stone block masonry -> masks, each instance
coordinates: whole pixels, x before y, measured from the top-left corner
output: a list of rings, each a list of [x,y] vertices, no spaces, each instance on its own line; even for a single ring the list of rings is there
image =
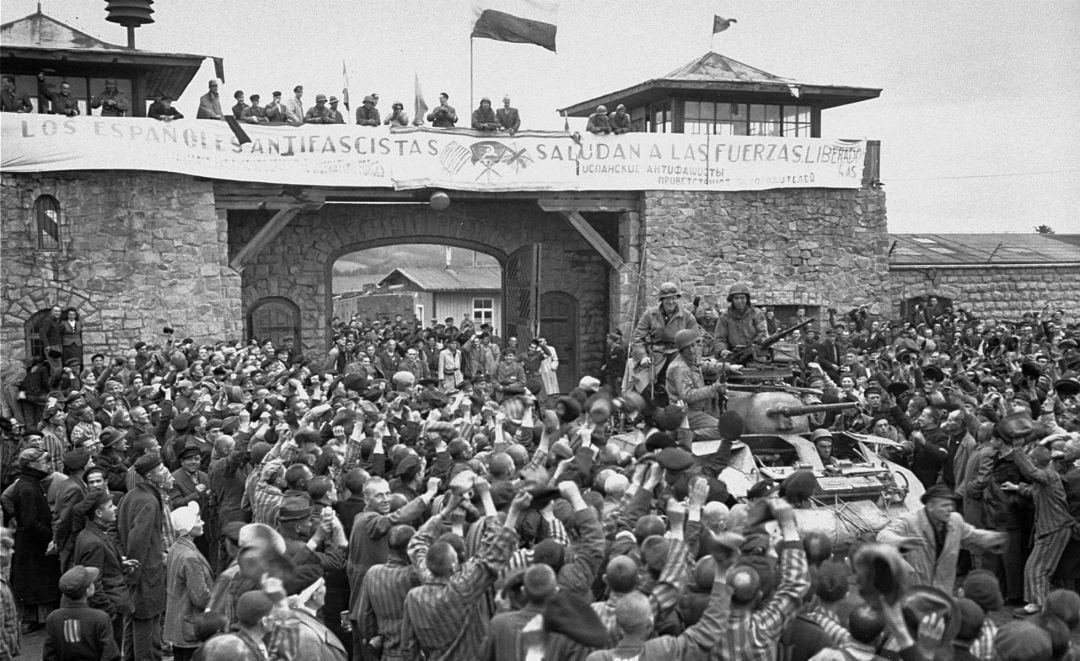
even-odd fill
[[[173,326],[179,338],[190,337],[198,341],[226,338],[241,339],[240,276],[227,266],[226,222],[215,210],[213,183],[166,173],[83,172],[66,174],[3,174],[0,219],[3,237],[0,276],[0,340],[3,366],[24,357],[27,346],[26,322],[34,314],[53,305],[77,307],[84,324],[84,352],[87,357],[98,351],[120,356],[137,341],[160,342],[162,326]],[[60,204],[60,250],[39,250],[35,203],[40,195],[52,195]]]
[[[728,287],[739,280],[750,283],[755,304],[823,306],[845,309],[865,304],[878,313],[888,313],[886,290],[889,274],[884,190],[872,188],[853,190],[803,189],[731,192],[697,192],[645,191],[643,211],[645,261],[641,304],[653,305],[652,294],[659,282],[676,281],[690,300],[696,295],[718,300],[723,308]]]
[[[1064,309],[1073,320],[1080,309],[1080,264],[1073,266],[1045,267],[1031,267],[1000,265],[972,268],[951,268],[944,266],[934,268],[894,267],[890,274],[889,289],[890,297],[897,305],[887,312],[894,317],[899,316],[899,302],[932,293],[952,300],[954,307],[959,306],[980,318],[1015,322],[1027,311],[1039,312],[1048,304],[1053,309]]]

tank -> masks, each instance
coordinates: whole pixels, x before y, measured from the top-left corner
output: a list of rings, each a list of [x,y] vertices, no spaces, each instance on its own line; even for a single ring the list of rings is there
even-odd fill
[[[846,548],[856,540],[872,539],[891,519],[919,508],[924,489],[911,471],[882,457],[878,448],[894,443],[886,439],[845,432],[833,432],[833,453],[839,465],[826,467],[810,439],[810,429],[820,426],[822,420],[813,418],[829,411],[847,408],[855,404],[818,404],[815,392],[766,386],[751,386],[749,391],[728,390],[727,409],[739,412],[744,420],[744,432],[740,440],[733,445],[731,463],[720,475],[733,497],[743,498],[752,485],[763,479],[781,482],[798,470],[808,470],[814,473],[819,486],[808,503],[797,508],[796,514],[800,530],[821,532],[832,538],[835,548]],[[696,441],[691,448],[695,455],[708,455],[719,449],[720,441]]]

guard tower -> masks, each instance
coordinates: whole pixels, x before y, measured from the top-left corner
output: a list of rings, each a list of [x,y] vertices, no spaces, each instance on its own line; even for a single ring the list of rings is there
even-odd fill
[[[37,97],[38,72],[46,72],[46,84],[55,89],[62,80],[68,82],[72,93],[79,101],[80,114],[91,114],[89,105],[91,97],[101,92],[107,78],[116,79],[119,91],[132,101],[131,116],[145,116],[149,103],[163,95],[177,99],[196,74],[206,56],[189,54],[152,52],[108,43],[45,15],[40,10],[34,14],[0,25],[0,73],[15,77],[17,91],[28,93],[36,110],[44,107],[43,100]],[[217,76],[223,78],[223,66],[220,58],[214,58]],[[133,44],[130,25],[123,23],[129,30],[129,44]],[[145,20],[136,17],[129,20]]]
[[[821,110],[879,97],[881,89],[814,84],[781,77],[727,57],[716,52],[710,52],[666,75],[566,107],[561,111],[573,117],[587,117],[603,104],[610,113],[623,103],[631,116],[634,131],[645,132],[760,136],[821,137]]]

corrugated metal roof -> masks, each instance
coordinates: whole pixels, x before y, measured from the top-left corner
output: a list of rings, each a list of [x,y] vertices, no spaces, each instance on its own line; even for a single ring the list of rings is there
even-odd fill
[[[1039,264],[1080,263],[1080,235],[1047,235],[1032,233],[1028,234],[890,234],[891,239],[895,242],[890,257],[890,263],[894,265],[924,265],[1027,264],[1035,265]]]
[[[379,285],[400,284],[402,280],[409,280],[420,289],[428,291],[472,290],[498,290],[502,288],[501,267],[483,267],[450,269],[434,267],[408,267],[406,268],[397,268],[379,281]]]

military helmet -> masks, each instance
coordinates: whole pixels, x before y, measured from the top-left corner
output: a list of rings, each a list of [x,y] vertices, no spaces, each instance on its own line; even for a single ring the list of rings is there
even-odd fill
[[[689,329],[684,329],[679,331],[675,334],[674,341],[677,349],[680,350],[692,345],[701,338],[697,330]]]
[[[751,295],[750,286],[744,282],[738,282],[730,287],[727,297],[727,300],[730,304],[735,294],[742,294],[747,296],[748,302]]]
[[[812,443],[817,443],[818,441],[827,439],[831,441],[833,438],[831,431],[827,429],[822,428],[814,431],[811,437]]]
[[[677,285],[673,282],[664,282],[660,284],[657,290],[657,298],[661,299],[669,297],[681,297],[681,293]]]

